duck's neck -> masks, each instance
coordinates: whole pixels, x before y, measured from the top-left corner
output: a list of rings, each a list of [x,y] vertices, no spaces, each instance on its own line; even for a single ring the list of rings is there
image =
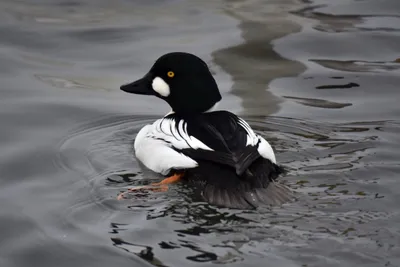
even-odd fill
[[[209,109],[204,112],[204,113],[216,111],[220,102],[215,103],[210,109]]]
[[[218,101],[217,103],[216,103],[209,109],[203,112],[204,113],[212,112],[217,110],[219,103]],[[171,108],[171,112],[170,110],[164,117],[169,116],[167,115],[175,114],[175,110],[174,112]]]

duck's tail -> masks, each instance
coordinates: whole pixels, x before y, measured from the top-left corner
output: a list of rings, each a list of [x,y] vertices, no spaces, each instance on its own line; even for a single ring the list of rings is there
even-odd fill
[[[236,190],[229,188],[224,188],[209,184],[205,186],[202,191],[202,195],[205,201],[215,205],[224,207],[242,209],[254,209],[262,205],[278,206],[293,200],[294,196],[291,190],[287,187],[281,184],[272,181],[267,188],[254,188],[247,191],[241,190]]]
[[[218,206],[242,209],[253,209],[263,205],[269,205],[278,206],[284,203],[291,202],[294,198],[294,193],[286,186],[275,181],[285,170],[281,167],[265,159],[259,159],[261,160],[249,168],[245,175],[240,177],[231,169],[208,162],[201,162],[198,167],[188,171],[186,176],[189,182],[198,190],[205,201]]]

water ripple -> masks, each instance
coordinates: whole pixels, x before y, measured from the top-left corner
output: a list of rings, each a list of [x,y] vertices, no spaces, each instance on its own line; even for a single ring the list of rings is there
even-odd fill
[[[79,173],[88,180],[93,188],[92,197],[78,202],[64,213],[65,220],[72,224],[81,224],[93,215],[93,204],[103,209],[102,221],[109,224],[108,234],[114,246],[126,252],[140,257],[154,266],[168,266],[175,254],[174,262],[232,263],[251,258],[252,262],[258,262],[265,257],[272,258],[281,263],[291,264],[290,258],[300,249],[305,257],[311,248],[315,251],[339,244],[354,251],[361,243],[365,248],[355,260],[363,261],[373,256],[377,262],[382,259],[374,251],[382,248],[382,238],[397,248],[389,239],[398,236],[383,229],[376,231],[376,227],[384,221],[400,219],[399,213],[368,208],[368,203],[385,200],[385,193],[379,191],[380,179],[361,178],[357,173],[368,167],[363,159],[374,153],[380,140],[374,133],[376,126],[388,127],[391,122],[360,122],[341,124],[320,124],[316,122],[279,117],[252,117],[246,118],[257,131],[268,138],[276,149],[278,160],[289,167],[290,173],[282,179],[300,194],[299,201],[279,207],[263,209],[256,211],[240,211],[214,207],[197,199],[185,185],[176,185],[167,193],[139,193],[120,203],[114,199],[120,190],[128,186],[147,183],[158,177],[143,171],[133,157],[132,144],[135,135],[142,126],[156,118],[136,116],[122,116],[107,118],[84,125],[67,136],[60,145],[58,164]],[[354,206],[355,201],[365,201],[364,209]],[[335,262],[335,257],[328,257],[317,261],[327,260]],[[168,254],[173,249],[174,255]]]

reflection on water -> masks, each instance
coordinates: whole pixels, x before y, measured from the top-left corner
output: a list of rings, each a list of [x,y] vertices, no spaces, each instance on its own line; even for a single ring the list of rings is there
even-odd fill
[[[147,266],[214,266],[218,264],[237,266],[353,266],[400,266],[399,191],[400,109],[398,104],[399,66],[399,0],[364,1],[292,0],[184,1],[178,0],[142,1],[49,1],[7,1],[0,2],[0,74],[2,83],[0,91],[0,199],[2,206],[0,217],[0,266],[14,267],[37,266]],[[139,129],[167,112],[168,107],[156,99],[124,94],[118,90],[119,85],[142,75],[161,54],[178,50],[192,52],[204,58],[211,67],[220,86],[224,99],[220,107],[243,114],[256,131],[270,140],[276,151],[278,159],[290,172],[281,180],[298,193],[298,201],[278,207],[265,207],[253,212],[217,208],[201,201],[183,184],[173,185],[168,192],[138,192],[122,202],[115,197],[129,186],[145,184],[158,180],[159,176],[142,168],[133,155],[133,141]]]
[[[233,82],[231,93],[241,98],[241,104],[244,110],[243,113],[249,115],[270,114],[277,111],[280,100],[267,89],[270,81],[276,77],[283,77],[296,75],[304,71],[303,65],[298,62],[289,60],[284,58],[273,50],[273,45],[272,41],[285,35],[289,32],[295,32],[299,31],[301,27],[290,18],[289,11],[299,5],[299,1],[293,0],[285,0],[278,3],[268,1],[261,7],[257,1],[240,1],[231,3],[225,6],[225,11],[228,15],[238,19],[240,22],[238,27],[244,40],[243,43],[218,50],[212,53],[215,63],[219,65],[223,70],[232,76]]]
[[[312,60],[315,62],[325,67],[330,69],[347,71],[354,72],[386,72],[400,73],[400,63],[397,59],[390,62],[381,62],[377,61],[373,62],[363,61],[346,61],[324,60]]]
[[[329,108],[338,109],[353,105],[350,103],[339,103],[325,100],[321,99],[306,98],[287,96],[283,96],[287,99],[290,99],[295,101],[297,103],[307,106],[322,108]]]

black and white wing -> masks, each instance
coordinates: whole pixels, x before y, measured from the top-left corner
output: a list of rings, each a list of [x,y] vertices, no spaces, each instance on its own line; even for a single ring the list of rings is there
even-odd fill
[[[162,174],[166,174],[172,169],[187,169],[197,167],[197,161],[202,160],[211,161],[216,163],[230,166],[235,169],[236,175],[241,175],[257,158],[262,157],[276,163],[275,156],[272,148],[266,140],[255,133],[248,124],[244,120],[229,112],[223,111],[207,113],[198,116],[182,118],[174,114],[169,115],[155,122],[151,125],[145,126],[138,134],[135,141],[135,152],[138,159],[147,167],[154,171]]]
[[[269,160],[273,163],[277,163],[272,148],[266,140],[255,133],[248,124],[244,120],[229,112],[225,111],[216,111],[218,112],[205,113],[201,116],[187,119],[187,135],[196,137],[199,140],[206,146],[211,149],[207,150],[199,149],[184,149],[180,151],[194,160],[206,160],[221,164],[227,165],[235,169],[236,174],[240,176],[245,172],[252,163],[261,157]],[[182,120],[177,117],[176,120]]]

